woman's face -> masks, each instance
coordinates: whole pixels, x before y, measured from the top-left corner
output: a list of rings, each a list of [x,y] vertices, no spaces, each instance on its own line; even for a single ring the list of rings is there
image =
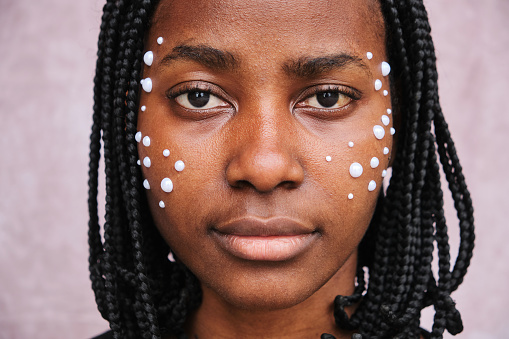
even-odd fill
[[[157,227],[174,252],[200,280],[204,288],[229,303],[243,308],[264,309],[289,307],[305,300],[317,291],[349,262],[355,262],[356,249],[370,222],[392,150],[390,101],[388,76],[382,74],[382,63],[386,58],[383,23],[376,1],[342,0],[289,1],[188,0],[184,1],[161,1],[146,40],[145,50],[152,52],[153,60],[143,67],[144,89],[140,98],[138,149],[149,202]]]

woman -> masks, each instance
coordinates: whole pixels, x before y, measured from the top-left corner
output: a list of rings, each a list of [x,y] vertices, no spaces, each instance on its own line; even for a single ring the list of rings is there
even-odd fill
[[[449,294],[460,285],[470,261],[474,241],[472,203],[439,105],[434,52],[424,5],[418,1],[343,0],[339,1],[159,1],[109,1],[105,6],[101,29],[95,85],[94,124],[91,137],[90,187],[90,271],[99,309],[112,328],[109,335],[118,338],[169,338],[183,336],[202,338],[396,338],[418,338],[424,333],[419,327],[420,311],[433,304],[436,311],[431,338],[441,338],[445,329],[454,334],[462,331],[461,319]],[[457,263],[451,268],[436,149],[453,194],[460,221],[461,241]],[[97,215],[97,182],[101,132],[103,141],[106,177],[106,215],[102,240]],[[431,265],[435,242],[438,249],[439,264],[438,281],[432,276]],[[385,193],[382,184],[390,166],[393,172]]]

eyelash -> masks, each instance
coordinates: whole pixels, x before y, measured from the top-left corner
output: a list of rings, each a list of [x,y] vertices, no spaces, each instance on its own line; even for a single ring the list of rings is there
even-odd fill
[[[307,99],[315,95],[322,93],[331,92],[338,93],[344,95],[353,100],[358,100],[362,97],[361,96],[360,92],[352,88],[343,86],[326,85],[324,86],[314,87],[310,89],[311,91],[310,93],[306,93],[305,97],[301,100],[299,102]]]

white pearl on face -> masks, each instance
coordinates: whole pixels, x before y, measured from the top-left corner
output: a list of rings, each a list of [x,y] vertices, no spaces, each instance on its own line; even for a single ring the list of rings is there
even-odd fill
[[[390,122],[390,120],[388,116],[386,115],[382,115],[381,122],[382,120],[383,125],[388,126]]]
[[[141,132],[137,132],[135,135],[135,139],[138,143],[140,142],[142,137],[142,133]]]
[[[168,193],[172,192],[173,188],[173,184],[170,178],[164,178],[161,182],[161,188],[164,192]]]
[[[354,196],[351,192],[349,195],[348,193],[348,199],[351,200],[352,200]]]
[[[151,142],[150,137],[146,136],[143,139],[143,145],[147,147],[150,146]]]
[[[147,78],[145,79],[141,82],[143,90],[148,93],[150,93],[152,90],[152,82],[151,78]]]
[[[176,161],[174,166],[176,171],[180,172],[184,170],[185,166],[184,162],[180,160],[179,160],[177,161]]]
[[[386,61],[382,62],[381,66],[382,72],[382,74],[385,78],[385,76],[389,75],[389,74],[391,70],[391,69],[390,65],[386,62],[384,62]]]
[[[379,140],[383,139],[383,138],[385,135],[385,131],[383,127],[379,125],[375,125],[373,128],[373,132],[376,138]]]
[[[373,54],[371,52],[367,52],[367,54],[366,55],[368,60],[371,60],[373,58]]]
[[[170,251],[169,255],[168,256],[168,260],[171,262],[176,262],[176,261],[172,252]]]
[[[159,204],[160,208],[165,208],[165,203],[162,201],[160,201]]]
[[[384,90],[383,93],[384,96],[388,96],[388,91],[386,90]]]
[[[326,161],[329,162],[332,160],[331,156],[326,156]]]
[[[379,159],[377,157],[373,157],[370,162],[370,166],[373,168],[374,168],[378,167],[379,163]]]
[[[143,59],[145,63],[147,66],[151,66],[153,62],[153,52],[151,51],[147,51],[144,55]]]
[[[373,180],[371,180],[368,185],[368,191],[374,191],[376,188],[376,182]]]
[[[388,147],[384,147],[383,154],[386,155],[388,154],[390,150],[389,149]]]
[[[391,109],[387,109],[387,114],[391,114],[392,112],[392,110]]]
[[[377,79],[375,81],[375,90],[378,91],[382,88],[382,84],[381,80]]]
[[[362,165],[356,162],[355,162],[353,163],[352,163],[349,169],[349,171],[352,177],[357,178],[361,176],[363,172],[363,168]]]
[[[355,146],[354,145],[354,144],[351,140],[349,143],[348,141],[348,146],[351,147]]]
[[[395,130],[392,126],[390,129],[390,134],[393,135],[395,134]]]
[[[139,160],[137,160],[137,165],[141,165],[141,161]]]
[[[163,155],[164,157],[168,157],[170,155],[170,151],[168,149],[164,149],[166,150],[163,150]]]
[[[387,174],[387,170],[384,169],[382,172],[382,178],[385,178]]]
[[[149,188],[150,190],[150,185],[147,179],[146,178],[143,182],[143,184],[144,188],[148,190]]]
[[[157,42],[160,46],[163,42],[163,38],[162,37],[158,37],[157,40]]]
[[[146,111],[146,106],[141,106],[141,111]]]
[[[151,161],[149,157],[148,156],[144,158],[143,161],[144,166],[148,168],[151,166]]]

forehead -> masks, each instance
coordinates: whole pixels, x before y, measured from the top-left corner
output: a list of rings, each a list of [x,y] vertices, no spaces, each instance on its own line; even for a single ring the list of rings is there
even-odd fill
[[[268,58],[275,54],[281,55],[300,51],[304,54],[320,54],[342,50],[353,50],[360,54],[370,50],[385,54],[385,37],[383,20],[377,0],[295,0],[285,1],[269,0],[161,0],[154,15],[150,32],[151,36],[162,35],[173,44],[186,43],[203,43],[219,48],[226,47],[233,52],[244,53],[258,53],[263,50]],[[295,57],[295,55],[286,55],[286,57]]]

